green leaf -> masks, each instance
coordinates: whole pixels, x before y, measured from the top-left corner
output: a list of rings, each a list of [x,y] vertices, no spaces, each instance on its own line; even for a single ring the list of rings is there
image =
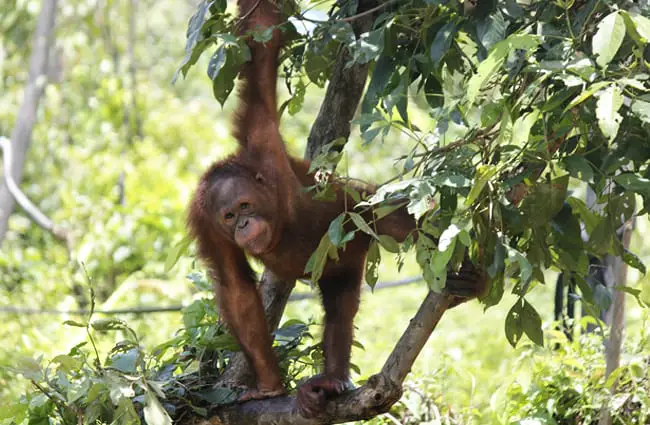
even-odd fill
[[[392,253],[399,253],[399,245],[395,239],[392,236],[388,235],[378,235],[378,238],[379,242],[383,248]]]
[[[362,34],[360,38],[348,47],[352,54],[352,60],[345,66],[348,67],[355,63],[364,64],[376,59],[381,55],[384,45],[384,34],[385,28],[381,27],[368,33]]]
[[[341,242],[344,234],[343,224],[346,214],[342,213],[338,216],[331,222],[327,233],[329,238],[333,245],[337,247],[341,246]]]
[[[83,360],[79,358],[68,355],[58,355],[53,358],[51,362],[54,364],[58,364],[60,369],[67,373],[71,373],[71,372],[79,370],[83,365]]]
[[[547,224],[561,209],[566,198],[569,180],[569,176],[565,175],[554,179],[548,183],[539,181],[531,187],[521,203],[520,208],[524,213],[528,221],[529,225],[534,227]]]
[[[488,267],[487,271],[489,276],[493,278],[504,269],[504,264],[506,252],[504,245],[502,244],[500,240],[497,240],[497,243],[495,247],[492,264]]]
[[[352,26],[349,22],[341,21],[336,21],[326,30],[332,38],[340,43],[347,45],[356,41],[354,30]]]
[[[332,244],[327,233],[321,239],[317,248],[310,257],[305,267],[305,274],[311,274],[311,278],[314,282],[318,282],[321,276],[328,258],[330,249],[332,248],[337,249]]]
[[[564,110],[565,112],[576,106],[591,97],[597,92],[603,88],[611,84],[610,82],[599,81],[593,84],[586,90],[582,91],[580,95],[575,98],[566,106]]]
[[[528,260],[522,253],[511,247],[506,246],[508,257],[510,264],[517,264],[518,266],[520,279],[523,287],[526,288],[532,276],[533,269],[532,266]]]
[[[169,415],[158,399],[153,390],[150,389],[145,392],[145,405],[143,411],[145,420],[148,425],[172,425],[172,421]]]
[[[442,186],[456,188],[467,187],[471,186],[472,180],[462,175],[458,174],[454,174],[447,172],[443,172],[435,175],[427,180],[431,185],[437,186]]]
[[[454,22],[448,22],[437,32],[430,48],[430,58],[433,64],[437,66],[444,56],[450,47],[457,30],[457,24]]]
[[[92,322],[91,325],[92,328],[98,331],[125,330],[130,330],[130,329],[126,322],[120,319],[111,318],[109,319],[97,319]]]
[[[246,58],[244,53],[239,51],[240,47],[230,47],[226,49],[226,60],[212,80],[213,84],[213,94],[222,107],[232,91],[234,87],[236,78],[238,74],[240,66]]]
[[[647,102],[636,99],[637,100],[633,100],[630,106],[631,111],[641,120],[648,124],[650,123],[650,102]]]
[[[328,77],[330,65],[326,56],[315,52],[310,48],[308,48],[305,54],[304,67],[305,72],[310,81],[317,85],[319,87],[323,88],[328,80]]]
[[[644,264],[638,256],[631,252],[626,250],[622,256],[623,261],[630,266],[640,271],[644,276],[646,273],[646,268]]]
[[[457,235],[463,230],[454,224],[450,224],[442,233],[439,239],[438,244],[438,250],[442,252],[447,251],[449,248],[453,248],[453,244]]]
[[[634,22],[636,29],[639,34],[644,40],[646,44],[650,42],[650,19],[644,16],[639,14],[632,15],[632,21]]]
[[[114,354],[107,362],[107,367],[109,367],[120,371],[124,373],[131,374],[136,373],[138,364],[140,357],[140,351],[134,348],[122,353],[122,352]]]
[[[573,197],[568,197],[566,201],[568,202],[572,209],[574,213],[578,215],[585,226],[587,233],[591,234],[592,232],[598,225],[603,219],[603,217],[598,215],[587,206],[583,200]]]
[[[381,206],[373,209],[373,213],[376,220],[379,220],[384,217],[390,214],[396,210],[405,206],[406,202],[401,203],[397,203],[386,205]]]
[[[523,146],[527,142],[530,135],[530,132],[533,126],[537,121],[540,115],[540,111],[536,109],[531,112],[525,114],[521,116],[514,122],[512,130],[512,141],[511,143],[519,146]]]
[[[622,186],[626,189],[637,193],[646,197],[650,197],[650,179],[639,176],[633,173],[624,173],[618,175],[614,177],[614,181],[618,184]]]
[[[397,110],[404,123],[409,123],[407,110],[408,104],[408,87],[410,83],[408,70],[405,70],[399,78],[399,82],[395,88],[390,93],[384,97],[383,102],[384,109],[392,119],[394,107]]]
[[[569,173],[571,177],[577,178],[582,181],[587,182],[592,182],[594,174],[593,169],[591,165],[587,159],[582,156],[578,155],[573,155],[563,159],[564,166]]]
[[[164,272],[167,273],[171,270],[180,258],[186,251],[191,243],[193,239],[190,235],[186,235],[184,238],[171,248],[168,252],[167,258],[165,263]]]
[[[373,71],[371,79],[362,102],[361,111],[365,114],[370,113],[375,106],[377,105],[378,101],[383,94],[392,76],[396,72],[395,65],[395,58],[391,56],[387,56],[383,55],[378,59]],[[364,132],[370,127],[372,123],[365,123],[361,125],[361,131]]]
[[[476,25],[476,31],[480,42],[487,51],[496,43],[504,39],[509,22],[505,19],[503,14],[499,10],[495,13],[485,18]]]
[[[88,325],[85,323],[80,322],[72,320],[67,320],[62,323],[67,326],[84,328]]]
[[[476,200],[483,190],[485,186],[490,179],[495,176],[498,171],[497,167],[493,165],[489,165],[481,164],[477,169],[476,174],[474,177],[474,184],[471,189],[465,201],[465,205],[468,206],[472,205],[475,200]]]
[[[190,18],[186,34],[187,39],[185,47],[185,56],[179,67],[176,71],[172,79],[172,84],[174,84],[181,72],[185,75],[190,66],[195,63],[202,52],[209,44],[203,41],[199,43],[201,36],[201,30],[205,21],[205,17],[209,6],[207,1],[203,0],[198,6],[195,14]]]
[[[377,240],[372,240],[369,247],[366,259],[365,275],[365,279],[368,285],[372,288],[376,285],[378,278],[378,270],[381,259],[379,247]]]
[[[511,51],[515,49],[520,49],[533,52],[541,42],[541,37],[529,34],[514,34],[503,40],[496,43],[485,60],[480,63],[475,74],[470,79],[467,85],[467,99],[470,104],[474,103],[481,89],[497,71],[501,66]]]
[[[299,79],[297,83],[294,87],[294,91],[292,97],[288,101],[288,111],[291,116],[296,115],[302,108],[304,102],[304,98],[306,93],[306,86],[302,79]]]
[[[601,131],[611,142],[617,135],[622,118],[618,111],[623,104],[623,97],[620,88],[615,85],[610,85],[609,87],[599,92],[597,103],[596,113],[598,120],[598,124]]]
[[[374,232],[363,218],[363,217],[358,214],[353,212],[349,212],[348,214],[351,219],[358,229],[376,239],[378,235]]]
[[[216,50],[210,59],[207,70],[208,77],[212,80],[216,79],[220,71],[226,63],[226,53],[227,49],[225,44],[221,44]]]
[[[600,67],[604,67],[609,64],[619,50],[625,36],[625,23],[623,18],[617,10],[602,19],[598,25],[598,30],[594,35],[592,41],[592,51],[597,56],[596,61]]]
[[[508,313],[506,317],[505,324],[505,330],[506,336],[509,342],[514,349],[517,345],[523,334],[523,323],[521,315],[523,298],[520,298],[511,308]]]
[[[532,305],[522,298],[523,304],[521,311],[521,323],[524,333],[536,344],[543,347],[544,343],[541,318],[536,310]]]
[[[431,74],[426,80],[424,86],[425,94],[425,98],[430,107],[435,109],[440,107],[444,105],[444,96],[441,83],[435,75]]]

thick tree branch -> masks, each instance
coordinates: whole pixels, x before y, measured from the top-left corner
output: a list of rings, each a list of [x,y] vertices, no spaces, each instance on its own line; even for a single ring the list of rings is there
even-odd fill
[[[356,64],[346,69],[346,65],[350,59],[347,49],[343,49],[340,53],[333,68],[326,94],[318,115],[311,129],[308,139],[305,155],[305,159],[313,159],[320,151],[323,146],[338,138],[348,139],[351,129],[351,122],[358,107],[368,75],[368,64]],[[374,21],[375,14],[369,13],[356,20],[351,24],[357,36],[370,30]],[[360,0],[358,13],[363,13],[373,8],[376,4],[376,0]]]

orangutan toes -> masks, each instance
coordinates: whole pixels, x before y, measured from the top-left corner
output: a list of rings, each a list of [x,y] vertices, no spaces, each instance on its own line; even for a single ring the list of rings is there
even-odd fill
[[[346,380],[330,377],[324,375],[320,375],[312,378],[299,387],[297,394],[298,407],[301,415],[306,418],[310,418],[315,417],[321,414],[325,411],[326,403],[328,398],[344,393],[346,390],[351,389]]]

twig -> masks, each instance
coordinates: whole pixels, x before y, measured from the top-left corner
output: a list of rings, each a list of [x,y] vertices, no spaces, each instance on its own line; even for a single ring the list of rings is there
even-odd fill
[[[397,2],[397,0],[390,0],[385,3],[379,5],[375,7],[352,16],[341,19],[337,21],[346,22],[350,22],[360,18],[369,14],[371,14],[389,5]]]

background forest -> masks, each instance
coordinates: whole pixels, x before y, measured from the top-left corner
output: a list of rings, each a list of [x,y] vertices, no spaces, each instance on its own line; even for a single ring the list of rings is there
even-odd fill
[[[194,0],[58,0],[55,33],[48,53],[47,84],[39,105],[19,187],[59,229],[65,229],[66,241],[41,228],[18,206],[0,232],[0,423],[74,423],[64,406],[101,406],[87,416],[103,422],[134,423],[146,416],[148,423],[169,423],[153,388],[159,383],[166,393],[170,375],[195,371],[202,353],[232,349],[232,342],[218,325],[208,281],[184,239],[186,207],[199,175],[212,162],[236,148],[229,134],[229,119],[235,103],[233,95],[226,102],[213,73],[206,73],[214,59],[205,53],[184,77],[175,75],[193,49],[185,50],[189,19],[198,11]],[[637,262],[650,264],[648,189],[628,182],[640,212],[645,199],[645,212],[636,217],[628,250],[637,256],[626,261],[639,267],[628,267],[622,367],[607,380],[603,344],[609,330],[588,314],[611,303],[611,292],[598,294],[576,319],[577,329],[596,329],[569,340],[552,319],[557,263],[547,270],[531,266],[534,280],[524,293],[541,318],[544,346],[534,345],[535,331],[523,324],[515,340],[527,335],[513,349],[513,330],[504,319],[522,296],[506,278],[504,297],[491,309],[475,301],[446,313],[409,375],[402,400],[388,413],[372,420],[378,424],[597,424],[605,405],[617,424],[650,423],[649,369],[650,359],[650,279]],[[379,369],[428,290],[426,282],[416,279],[414,283],[364,292],[361,310],[356,319],[355,382],[362,382]],[[0,4],[0,136],[11,137],[27,83],[34,36],[42,5],[40,0],[3,0]],[[385,182],[404,172],[404,163],[395,160],[414,150],[412,137],[399,126],[386,129],[383,137],[370,136],[355,125],[337,171],[371,182]],[[318,300],[306,297],[289,303],[284,318],[292,382],[311,373],[319,358],[314,346],[320,332],[321,309]],[[282,132],[291,154],[301,157],[325,90],[305,78],[299,85],[280,86],[281,101],[292,99],[283,115]],[[419,276],[423,273],[413,252],[400,257],[383,250],[377,281],[385,283]],[[648,38],[650,27],[639,24],[638,37],[646,52],[627,68],[639,67],[634,79],[620,70],[606,76],[645,96],[648,107]],[[408,120],[428,130],[433,125],[435,104],[416,83],[402,85],[408,99]],[[584,200],[585,186],[595,171],[576,160],[567,167],[572,177],[568,192]],[[86,367],[118,371],[120,376],[81,382]],[[301,6],[319,20],[326,19],[330,3],[305,1]],[[598,20],[620,6],[625,11],[624,2],[598,2]],[[203,393],[203,402],[221,401],[229,395]],[[517,280],[529,262],[513,257],[510,262],[518,264]],[[295,294],[315,294],[308,285],[298,284]],[[650,17],[648,3],[639,2],[637,13]],[[574,1],[557,1],[558,10],[571,10]],[[397,101],[389,106],[403,116],[406,110]],[[460,32],[454,46],[470,45]],[[637,170],[650,174],[646,156]],[[639,128],[648,129],[650,108]],[[426,1],[427,8],[449,2]],[[386,96],[370,83],[378,99]],[[94,326],[85,325],[92,309]],[[131,385],[123,385],[124,376],[132,377]],[[174,406],[163,404],[173,417]],[[160,371],[174,363],[166,376]],[[650,150],[646,137],[643,154]]]

